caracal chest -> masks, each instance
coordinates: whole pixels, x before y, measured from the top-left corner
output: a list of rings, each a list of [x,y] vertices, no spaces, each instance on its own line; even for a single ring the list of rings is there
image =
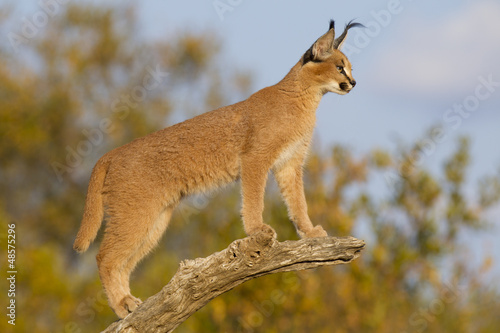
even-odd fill
[[[273,164],[273,168],[280,168],[285,165],[292,160],[296,159],[297,162],[302,161],[307,153],[308,148],[311,140],[312,133],[312,132],[300,137],[285,144],[278,150],[277,156]]]

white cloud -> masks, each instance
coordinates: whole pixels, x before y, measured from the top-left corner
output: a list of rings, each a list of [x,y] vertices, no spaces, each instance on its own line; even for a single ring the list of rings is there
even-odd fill
[[[467,92],[476,85],[478,77],[493,74],[494,81],[500,81],[500,3],[496,0],[481,0],[467,3],[462,7],[444,17],[430,20],[422,16],[408,17],[396,23],[401,27],[399,31],[399,43],[386,46],[372,65],[375,69],[372,77],[377,86],[398,92],[423,94],[437,96]]]

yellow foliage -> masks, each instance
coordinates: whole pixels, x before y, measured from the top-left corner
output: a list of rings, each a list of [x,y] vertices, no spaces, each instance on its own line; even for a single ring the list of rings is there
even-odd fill
[[[18,323],[15,328],[20,332],[95,332],[103,329],[116,319],[108,306],[100,285],[92,256],[97,245],[81,257],[73,253],[70,247],[81,217],[86,187],[92,166],[99,157],[110,149],[165,126],[179,118],[178,109],[198,113],[249,94],[249,73],[225,75],[217,60],[220,42],[211,34],[179,33],[176,38],[152,45],[139,40],[133,7],[108,7],[73,5],[66,6],[40,34],[23,47],[35,60],[28,66],[8,48],[0,46],[0,196],[0,234],[3,246],[8,223],[18,224]],[[468,270],[457,239],[458,232],[484,226],[484,209],[496,204],[500,198],[500,175],[484,178],[477,203],[470,203],[463,190],[470,158],[468,141],[460,138],[456,151],[445,163],[441,174],[435,174],[411,162],[418,145],[393,155],[380,148],[358,157],[345,147],[335,146],[326,154],[312,153],[305,169],[306,192],[311,220],[322,225],[333,235],[366,235],[367,246],[361,258],[347,266],[271,275],[250,281],[215,299],[178,328],[178,332],[469,332],[497,332],[500,328],[498,291],[479,283],[492,264],[492,258],[486,258],[479,272]],[[160,248],[138,267],[132,278],[134,294],[144,298],[158,291],[172,275],[181,259],[206,256],[225,247],[233,240],[244,236],[239,214],[239,190],[234,187],[185,202],[177,212]],[[266,195],[265,219],[277,230],[280,240],[297,238],[278,191],[272,188]],[[388,172],[397,174],[387,197],[371,192],[369,186],[376,176]],[[170,74],[157,86],[138,96],[146,75],[157,68]],[[0,322],[0,332],[11,330],[5,319]],[[473,281],[466,285],[453,285],[450,281]],[[442,262],[453,263],[443,275]],[[0,287],[7,287],[3,278]]]

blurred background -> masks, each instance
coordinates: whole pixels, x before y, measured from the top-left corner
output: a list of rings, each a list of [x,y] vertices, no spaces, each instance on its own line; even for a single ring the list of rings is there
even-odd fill
[[[204,112],[247,98],[251,93],[279,81],[335,18],[338,35],[352,18],[368,28],[351,30],[344,48],[353,65],[357,86],[348,96],[326,95],[317,112],[317,130],[305,173],[306,192],[311,220],[324,226],[330,235],[352,235],[368,242],[361,258],[352,264],[295,273],[277,274],[250,281],[213,300],[179,327],[175,332],[499,332],[500,215],[500,65],[500,2],[493,0],[424,2],[405,0],[358,2],[334,1],[245,1],[241,0],[187,1],[89,1],[45,0],[37,1],[0,1],[0,238],[2,246],[2,267],[7,275],[7,224],[16,223],[17,315],[15,331],[5,316],[0,322],[1,332],[97,332],[117,319],[108,306],[99,281],[95,260],[101,234],[85,255],[75,255],[71,246],[78,229],[91,170],[102,154],[133,139]],[[161,244],[136,270],[132,278],[132,293],[143,300],[157,292],[169,281],[181,260],[206,256],[245,236],[239,217],[239,185],[235,185],[214,193],[190,198],[179,207]],[[264,220],[276,229],[279,240],[297,239],[273,179],[269,179]],[[7,280],[0,278],[2,308],[7,308]]]

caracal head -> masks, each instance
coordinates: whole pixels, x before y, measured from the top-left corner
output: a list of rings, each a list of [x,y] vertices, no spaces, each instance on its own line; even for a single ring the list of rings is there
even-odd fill
[[[349,29],[355,27],[364,27],[362,24],[350,22],[346,25],[344,32],[336,39],[335,36],[334,21],[331,19],[329,31],[319,38],[306,52],[301,59],[302,63],[301,74],[308,86],[318,88],[321,93],[333,92],[341,95],[345,95],[353,89],[356,83],[352,75],[352,67],[350,61],[340,50],[344,43]]]

